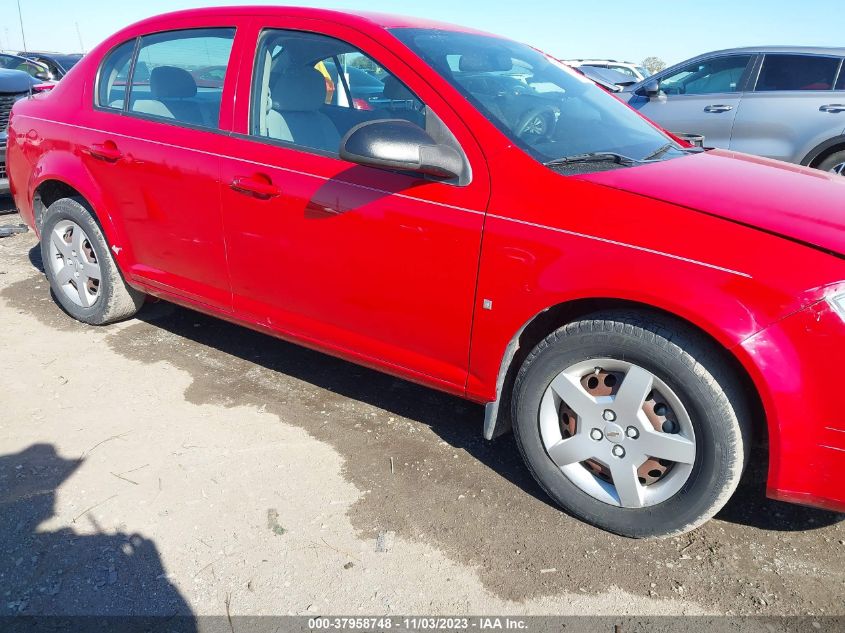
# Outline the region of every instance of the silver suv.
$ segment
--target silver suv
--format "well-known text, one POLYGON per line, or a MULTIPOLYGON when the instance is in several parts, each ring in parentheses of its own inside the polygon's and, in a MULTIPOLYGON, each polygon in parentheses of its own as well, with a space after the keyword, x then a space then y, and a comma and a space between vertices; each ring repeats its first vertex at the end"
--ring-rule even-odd
POLYGON ((723 148, 810 166, 845 175, 845 48, 770 47, 732 49, 705 54, 667 69, 625 90, 620 96, 627 95, 630 105, 668 130, 677 133, 695 133, 705 135, 705 146, 723 148))

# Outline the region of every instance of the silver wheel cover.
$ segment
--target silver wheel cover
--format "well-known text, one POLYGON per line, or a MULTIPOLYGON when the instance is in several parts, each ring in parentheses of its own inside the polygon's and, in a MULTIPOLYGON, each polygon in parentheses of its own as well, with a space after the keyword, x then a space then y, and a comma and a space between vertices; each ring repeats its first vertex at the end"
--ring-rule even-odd
POLYGON ((628 508, 639 508, 657 505, 676 495, 689 478, 696 456, 695 434, 688 412, 679 398, 664 382, 640 366, 615 359, 597 358, 572 365, 554 378, 546 390, 540 404, 539 425, 542 441, 549 457, 570 481, 593 498, 611 505, 628 508), (594 396, 588 388, 601 376, 609 384, 613 376, 613 385, 596 385, 599 391, 607 391, 609 395, 594 396), (650 476, 641 470, 659 462, 660 466, 650 476))

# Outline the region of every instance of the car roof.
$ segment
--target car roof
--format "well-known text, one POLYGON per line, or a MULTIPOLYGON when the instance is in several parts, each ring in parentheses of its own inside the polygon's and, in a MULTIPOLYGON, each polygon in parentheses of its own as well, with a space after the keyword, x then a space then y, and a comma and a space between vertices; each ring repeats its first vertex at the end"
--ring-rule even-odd
POLYGON ((612 59, 606 59, 590 58, 588 59, 572 59, 567 61, 573 62, 577 62, 583 64, 588 65, 596 63, 609 64, 614 64, 630 66, 640 66, 632 62, 616 60, 612 59))
POLYGON ((696 56, 695 58, 717 54, 738 53, 754 53, 758 54, 775 53, 810 54, 840 56, 845 56, 845 47, 784 46, 757 46, 755 47, 745 47, 719 50, 696 56))
POLYGON ((474 29, 428 19, 373 12, 346 11, 289 6, 224 6, 222 7, 208 7, 184 10, 163 14, 142 21, 133 26, 138 27, 154 26, 159 23, 174 19, 235 16, 270 16, 310 18, 342 23, 353 27, 358 26, 375 27, 384 29, 405 28, 420 28, 482 34, 482 32, 474 29))

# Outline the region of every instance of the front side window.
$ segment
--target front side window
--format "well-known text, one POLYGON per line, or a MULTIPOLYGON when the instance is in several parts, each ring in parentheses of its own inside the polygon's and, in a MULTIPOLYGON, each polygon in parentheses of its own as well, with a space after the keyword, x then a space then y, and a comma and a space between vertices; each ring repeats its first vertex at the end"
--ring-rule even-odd
POLYGON ((602 156, 593 156, 575 166, 575 158, 587 154, 618 154, 617 159, 666 159, 683 155, 681 148, 662 132, 585 77, 531 47, 495 37, 441 30, 400 28, 391 31, 446 80, 510 139, 539 161, 558 167, 567 159, 573 170, 585 172, 614 166, 601 163, 602 156))
POLYGON ((155 34, 141 38, 138 54, 133 67, 128 112, 206 128, 218 128, 224 81, 236 30, 229 28, 210 28, 155 34))
POLYGON ((663 78, 660 83, 660 88, 666 95, 697 95, 738 92, 740 83, 752 56, 747 55, 721 57, 693 63, 663 78))
POLYGON ((829 57, 805 55, 766 54, 756 88, 756 92, 769 91, 785 91, 832 90, 842 59, 829 57))
POLYGON ((836 86, 835 85, 835 90, 839 91, 840 90, 845 90, 845 60, 843 60, 836 86))
POLYGON ((263 33, 258 50, 252 97, 251 135, 337 155, 342 136, 357 124, 380 119, 404 119, 426 128, 427 108, 409 89, 379 64, 359 50, 340 40, 317 34, 294 31, 268 30, 263 33))

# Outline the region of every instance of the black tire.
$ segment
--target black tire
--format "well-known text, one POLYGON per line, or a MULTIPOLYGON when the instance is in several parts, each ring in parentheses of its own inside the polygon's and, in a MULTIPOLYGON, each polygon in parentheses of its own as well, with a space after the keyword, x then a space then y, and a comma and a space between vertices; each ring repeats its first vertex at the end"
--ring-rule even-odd
POLYGON ((41 253, 46 275, 49 280, 53 297, 65 312, 79 321, 93 325, 105 325, 128 319, 135 315, 144 303, 145 295, 141 292, 130 287, 125 281, 112 256, 111 251, 102 231, 86 201, 80 198, 63 198, 50 205, 45 214, 41 231, 41 253), (89 307, 84 307, 73 302, 58 285, 51 260, 50 238, 58 223, 66 220, 72 221, 81 227, 87 236, 101 270, 101 278, 99 282, 99 291, 96 301, 89 307))
MULTIPOLYGON (((831 172, 835 168, 842 165, 845 165, 845 150, 834 153, 831 155, 817 165, 816 168, 822 171, 831 172)), ((839 174, 845 177, 845 169, 839 174)))
POLYGON ((683 533, 700 526, 722 508, 736 489, 748 457, 751 423, 745 398, 738 380, 724 358, 707 338, 660 316, 646 313, 614 311, 594 314, 560 328, 540 343, 526 359, 515 381, 512 414, 517 443, 530 472, 553 500, 572 516, 613 533, 634 538, 664 537, 683 533), (649 371, 672 389, 686 407, 695 432, 696 456, 689 477, 679 491, 662 503, 641 508, 624 508, 599 501, 573 484, 547 454, 539 429, 539 408, 542 397, 554 378, 567 367, 592 358, 610 358, 633 363, 649 371))

